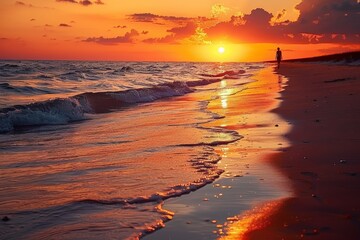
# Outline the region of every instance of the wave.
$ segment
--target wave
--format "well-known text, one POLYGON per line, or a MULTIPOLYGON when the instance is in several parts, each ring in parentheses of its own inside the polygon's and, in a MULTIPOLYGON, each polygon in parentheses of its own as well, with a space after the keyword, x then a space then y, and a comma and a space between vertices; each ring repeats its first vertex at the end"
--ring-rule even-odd
MULTIPOLYGON (((192 91, 185 83, 178 82, 158 85, 150 88, 135 89, 117 92, 111 92, 85 93, 67 98, 59 98, 25 105, 21 105, 0 109, 0 133, 8 132, 19 128, 28 126, 49 125, 66 124, 75 121, 83 120, 88 118, 85 114, 92 113, 102 113, 111 111, 111 110, 123 107, 136 103, 150 102, 162 98, 183 95, 192 91)), ((10 87, 10 85, 5 85, 1 87, 10 87)))
MULTIPOLYGON (((222 78, 216 78, 212 79, 202 79, 194 81, 184 82, 177 81, 170 83, 163 83, 152 87, 112 92, 88 92, 66 98, 51 99, 46 101, 33 103, 25 105, 19 105, 0 109, 0 133, 3 133, 15 130, 19 128, 31 126, 64 124, 89 118, 88 114, 92 114, 103 113, 126 107, 133 104, 140 103, 151 102, 159 99, 176 96, 180 96, 194 91, 192 87, 205 85, 217 82, 222 80, 222 78)), ((221 76, 225 77, 229 75, 233 75, 245 72, 241 70, 237 72, 229 71, 215 75, 210 75, 216 77, 221 76)), ((1 88, 12 89, 16 88, 6 83, 0 86, 1 88)), ((34 91, 34 89, 25 89, 28 91, 34 91)))
POLYGON ((34 78, 39 79, 46 79, 44 80, 49 79, 54 78, 52 76, 45 74, 41 74, 39 75, 38 75, 34 78))
POLYGON ((8 132, 13 130, 19 128, 27 126, 46 125, 52 125, 65 124, 73 121, 82 120, 86 118, 85 113, 89 110, 77 100, 73 98, 66 98, 62 99, 55 99, 42 102, 35 103, 27 105, 20 105, 0 110, 0 133, 8 132))
POLYGON ((13 92, 27 94, 49 94, 53 93, 52 91, 38 88, 33 87, 29 86, 14 86, 8 83, 0 83, 0 89, 13 92))
POLYGON ((16 68, 20 66, 16 64, 4 64, 0 66, 0 69, 7 68, 16 68))
POLYGON ((189 183, 176 185, 168 188, 165 192, 158 192, 148 196, 140 196, 129 198, 107 199, 83 199, 76 202, 79 203, 94 204, 107 205, 121 205, 125 208, 129 208, 129 205, 149 203, 150 202, 161 202, 167 199, 177 197, 195 191, 212 182, 220 176, 224 171, 224 170, 218 168, 216 164, 221 160, 221 157, 216 154, 208 153, 197 157, 191 160, 192 164, 199 172, 203 172, 204 176, 201 178, 189 183))
POLYGON ((233 77, 238 75, 241 74, 245 73, 245 71, 243 70, 236 71, 230 70, 231 71, 226 71, 222 73, 216 74, 200 74, 201 76, 206 77, 233 77))

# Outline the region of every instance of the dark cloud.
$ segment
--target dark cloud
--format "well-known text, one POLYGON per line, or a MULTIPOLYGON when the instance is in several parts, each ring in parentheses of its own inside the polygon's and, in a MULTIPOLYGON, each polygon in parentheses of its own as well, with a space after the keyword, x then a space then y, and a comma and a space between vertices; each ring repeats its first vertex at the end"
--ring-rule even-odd
POLYGON ((264 27, 268 25, 269 25, 270 21, 273 16, 270 12, 269 14, 268 12, 261 8, 257 8, 257 9, 252 10, 250 14, 246 15, 245 14, 243 18, 245 21, 245 25, 252 27, 264 27))
POLYGON ((55 0, 58 2, 64 2, 75 3, 79 3, 77 1, 73 0, 55 0))
POLYGON ((142 31, 141 34, 145 35, 149 33, 149 31, 142 31))
POLYGON ((138 13, 134 14, 128 15, 129 19, 135 22, 147 22, 156 23, 159 21, 181 22, 185 22, 194 19, 192 18, 183 17, 169 16, 163 16, 150 13, 138 13))
POLYGON ((35 5, 28 3, 20 1, 16 1, 15 4, 16 5, 20 7, 36 8, 41 9, 54 10, 54 8, 52 8, 40 6, 35 5))
POLYGON ((183 38, 188 37, 195 33, 195 31, 197 27, 195 23, 191 22, 189 22, 189 23, 182 27, 175 27, 168 30, 166 31, 172 33, 175 35, 179 38, 183 38))
POLYGON ((115 26, 112 28, 117 28, 120 29, 118 28, 123 29, 128 27, 124 25, 123 25, 119 25, 115 26))
POLYGON ((61 23, 60 22, 59 27, 73 27, 71 25, 63 23, 61 23))
POLYGON ((276 19, 277 20, 281 19, 286 13, 286 10, 284 9, 279 13, 277 14, 276 19))
POLYGON ((153 38, 145 39, 144 42, 149 43, 168 43, 175 44, 179 43, 179 41, 185 38, 187 38, 195 34, 196 30, 197 27, 195 23, 191 22, 190 22, 185 25, 186 26, 181 27, 177 27, 167 30, 167 32, 172 33, 162 38, 153 38))
POLYGON ((304 0, 295 7, 300 11, 300 15, 298 21, 290 25, 293 32, 301 33, 324 34, 359 34, 360 30, 359 26, 360 20, 360 4, 355 0, 304 0))
POLYGON ((278 33, 274 34, 279 30, 275 30, 270 24, 270 22, 273 17, 272 13, 269 13, 263 9, 259 8, 252 10, 250 14, 246 14, 243 16, 233 16, 229 22, 221 22, 216 25, 204 30, 208 35, 210 39, 215 40, 220 38, 223 39, 229 39, 233 41, 242 42, 262 42, 272 40, 272 35, 277 35, 278 33))
MULTIPOLYGON (((360 4, 355 0, 304 0, 295 7, 301 12, 298 20, 294 22, 287 21, 277 22, 273 26, 270 22, 274 16, 263 9, 255 9, 249 14, 239 17, 233 16, 229 22, 223 22, 204 30, 213 41, 220 38, 227 38, 239 42, 273 42, 296 43, 360 43, 360 30, 359 26, 360 18, 360 4)), ((282 18, 285 13, 284 10, 275 17, 276 20, 282 18)))
POLYGON ((143 40, 143 42, 152 44, 155 43, 169 43, 176 44, 177 42, 177 40, 174 35, 167 35, 167 36, 159 38, 150 38, 143 40))
POLYGON ((33 18, 31 19, 29 20, 31 21, 33 21, 37 20, 33 18))
POLYGON ((95 0, 97 1, 89 0, 78 0, 80 1, 74 0, 55 0, 58 2, 66 2, 70 3, 79 4, 83 6, 89 6, 93 4, 101 5, 105 4, 100 0, 95 0))
POLYGON ((88 6, 93 4, 91 1, 87 0, 81 0, 83 1, 79 1, 79 5, 80 4, 84 6, 88 6))
POLYGON ((134 43, 136 39, 135 38, 140 35, 139 34, 135 29, 133 29, 129 32, 125 33, 125 35, 112 38, 98 37, 93 37, 83 40, 83 42, 92 42, 104 45, 114 45, 122 43, 134 43))

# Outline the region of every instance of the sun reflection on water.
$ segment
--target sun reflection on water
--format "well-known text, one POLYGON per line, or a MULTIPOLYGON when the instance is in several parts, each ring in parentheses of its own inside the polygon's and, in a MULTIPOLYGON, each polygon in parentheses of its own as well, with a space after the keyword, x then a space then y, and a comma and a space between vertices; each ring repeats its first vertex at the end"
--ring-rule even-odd
POLYGON ((250 211, 246 213, 240 217, 236 216, 227 218, 227 222, 223 226, 223 228, 218 230, 218 234, 223 235, 217 239, 222 240, 245 240, 249 232, 262 228, 268 224, 267 217, 276 211, 281 205, 282 201, 277 201, 273 202, 270 202, 257 207, 250 211))
POLYGON ((221 100, 221 104, 222 108, 226 109, 228 106, 227 98, 223 96, 221 97, 222 99, 221 100))

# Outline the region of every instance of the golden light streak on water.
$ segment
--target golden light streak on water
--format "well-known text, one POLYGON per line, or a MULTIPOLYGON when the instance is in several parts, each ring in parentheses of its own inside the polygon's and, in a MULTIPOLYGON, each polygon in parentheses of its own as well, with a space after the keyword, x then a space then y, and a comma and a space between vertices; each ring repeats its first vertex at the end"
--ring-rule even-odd
POLYGON ((223 235, 218 240, 245 240, 247 233, 263 227, 268 224, 267 217, 276 211, 281 205, 282 201, 278 201, 266 203, 251 210, 240 216, 236 216, 227 218, 227 221, 222 229, 219 229, 218 234, 223 235))

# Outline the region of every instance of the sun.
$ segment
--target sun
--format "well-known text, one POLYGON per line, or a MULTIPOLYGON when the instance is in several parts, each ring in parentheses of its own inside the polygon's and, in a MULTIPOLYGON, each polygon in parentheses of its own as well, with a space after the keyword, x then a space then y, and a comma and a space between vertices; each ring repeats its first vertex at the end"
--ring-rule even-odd
POLYGON ((225 48, 221 46, 221 47, 218 48, 218 52, 221 54, 223 54, 225 52, 225 48))

